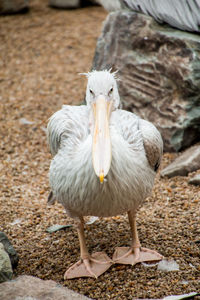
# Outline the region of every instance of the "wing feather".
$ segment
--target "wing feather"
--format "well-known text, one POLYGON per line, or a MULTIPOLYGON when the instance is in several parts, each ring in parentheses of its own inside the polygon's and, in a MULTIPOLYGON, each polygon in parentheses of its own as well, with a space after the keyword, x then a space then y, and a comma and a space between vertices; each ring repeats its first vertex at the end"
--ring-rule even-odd
POLYGON ((154 125, 150 122, 142 119, 133 113, 123 110, 118 110, 117 115, 118 122, 121 129, 121 133, 123 137, 128 143, 133 150, 135 149, 137 150, 141 149, 140 145, 144 145, 142 147, 145 151, 146 156, 150 166, 151 166, 154 171, 158 171, 157 170, 160 164, 163 151, 163 143, 162 138, 160 133, 154 125))
POLYGON ((150 165, 156 172, 158 168, 159 168, 163 152, 163 143, 162 138, 160 133, 157 129, 152 123, 142 119, 140 119, 139 122, 139 129, 141 130, 143 138, 143 143, 146 154, 146 156, 150 165))
POLYGON ((73 106, 63 105, 62 109, 53 114, 49 120, 47 127, 47 138, 51 153, 54 157, 59 149, 66 145, 67 142, 69 146, 80 143, 81 140, 85 139, 88 134, 88 111, 86 105, 77 106, 73 106))

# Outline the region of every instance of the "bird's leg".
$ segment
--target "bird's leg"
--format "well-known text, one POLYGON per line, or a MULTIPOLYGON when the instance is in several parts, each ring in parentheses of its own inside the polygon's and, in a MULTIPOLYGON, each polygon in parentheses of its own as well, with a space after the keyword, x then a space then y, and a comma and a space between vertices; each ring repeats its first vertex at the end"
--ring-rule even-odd
POLYGON ((65 272, 64 279, 70 279, 80 277, 92 277, 96 278, 105 272, 113 263, 111 259, 109 258, 105 252, 97 252, 91 255, 89 253, 86 244, 84 232, 84 222, 83 218, 80 218, 77 224, 77 228, 80 246, 80 254, 81 258, 78 262, 73 265, 65 272))
POLYGON ((84 231, 84 222, 83 218, 80 218, 80 221, 77 226, 78 235, 79 239, 80 247, 80 255, 82 260, 87 259, 89 258, 89 254, 86 244, 85 236, 84 231))
POLYGON ((157 252, 156 251, 141 247, 140 242, 138 236, 136 222, 136 213, 133 211, 129 211, 128 214, 132 238, 132 243, 130 248, 124 247, 117 247, 113 256, 113 261, 116 263, 125 264, 129 264, 133 265, 139 262, 150 261, 156 261, 160 260, 164 257, 157 252))

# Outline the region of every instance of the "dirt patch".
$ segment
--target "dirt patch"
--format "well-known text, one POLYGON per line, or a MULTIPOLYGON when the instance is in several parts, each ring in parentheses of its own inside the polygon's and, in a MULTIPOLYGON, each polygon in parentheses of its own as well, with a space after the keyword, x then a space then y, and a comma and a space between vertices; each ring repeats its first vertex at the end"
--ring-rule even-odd
MULTIPOLYGON (((173 179, 161 179, 158 174, 152 196, 147 201, 138 214, 138 228, 142 245, 157 250, 169 259, 173 258, 180 265, 180 270, 166 273, 158 271, 156 267, 147 268, 140 264, 133 266, 114 265, 106 273, 96 280, 92 279, 77 279, 63 282, 63 275, 67 268, 79 258, 79 244, 75 229, 70 228, 51 234, 46 232, 47 227, 56 224, 68 224, 73 222, 66 215, 62 206, 58 205, 47 207, 46 202, 49 191, 48 172, 51 157, 47 146, 45 129, 49 117, 64 104, 78 104, 84 99, 86 83, 86 79, 77 73, 86 72, 90 70, 96 43, 106 13, 100 6, 66 11, 49 8, 46 1, 31 1, 30 13, 21 15, 4 16, 0 18, 0 145, 0 187, 0 209, 1 223, 0 230, 7 234, 21 257, 15 276, 22 274, 33 275, 43 279, 52 279, 78 292, 96 299, 160 298, 168 295, 186 293, 198 290, 200 271, 199 259, 200 231, 199 203, 200 193, 199 188, 188 184, 188 177, 177 177, 173 179)), ((112 256, 115 246, 128 246, 130 239, 129 228, 126 215, 113 218, 105 218, 85 227, 89 251, 105 251, 112 256)), ((165 153, 162 166, 163 168, 177 155, 165 153)))

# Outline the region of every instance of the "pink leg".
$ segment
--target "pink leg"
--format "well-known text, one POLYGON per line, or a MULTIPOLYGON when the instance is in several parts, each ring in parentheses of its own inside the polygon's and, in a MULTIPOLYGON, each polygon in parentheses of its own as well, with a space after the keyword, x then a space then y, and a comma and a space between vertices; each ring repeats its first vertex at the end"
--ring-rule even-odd
POLYGON ((141 247, 140 242, 138 236, 136 222, 136 216, 135 212, 131 211, 128 214, 131 231, 132 237, 132 243, 130 248, 124 247, 117 247, 115 251, 113 256, 113 260, 115 263, 124 264, 129 264, 133 265, 139 262, 148 261, 155 261, 160 260, 164 257, 157 252, 156 251, 141 247))
POLYGON ((107 256, 105 252, 97 252, 91 255, 89 253, 86 245, 84 231, 84 221, 81 217, 77 225, 77 229, 79 238, 80 246, 80 254, 81 258, 78 262, 73 265, 65 272, 64 279, 70 279, 80 277, 92 277, 96 278, 106 271, 113 263, 111 259, 107 256))

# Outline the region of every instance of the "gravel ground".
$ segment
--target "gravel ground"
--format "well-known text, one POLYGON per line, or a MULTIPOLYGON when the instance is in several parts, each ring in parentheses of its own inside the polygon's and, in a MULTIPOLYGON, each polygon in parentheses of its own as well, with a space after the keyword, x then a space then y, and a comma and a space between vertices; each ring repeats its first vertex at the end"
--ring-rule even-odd
MULTIPOLYGON (((63 11, 49 8, 46 1, 30 0, 31 8, 27 15, 4 16, 0 18, 0 154, 0 211, 1 221, 0 230, 7 234, 20 256, 20 262, 14 276, 23 274, 36 276, 43 279, 52 279, 78 292, 95 299, 160 298, 169 295, 199 291, 200 281, 199 248, 200 244, 199 211, 199 203, 200 193, 199 188, 188 184, 188 178, 197 173, 190 174, 186 177, 177 177, 173 179, 161 179, 158 174, 152 195, 138 213, 138 229, 142 245, 157 250, 168 259, 173 259, 181 266, 179 271, 168 272, 158 271, 156 267, 146 267, 140 264, 133 266, 115 265, 96 280, 88 278, 63 281, 63 275, 66 269, 79 258, 79 244, 75 229, 69 228, 50 234, 45 230, 53 224, 71 224, 72 220, 67 217, 61 205, 47 206, 46 202, 49 191, 48 178, 48 170, 51 158, 46 142, 45 128, 49 117, 64 104, 80 103, 83 99, 86 83, 84 77, 78 76, 78 72, 86 72, 90 70, 97 37, 100 33, 102 22, 107 14, 101 7, 91 7, 78 10, 63 11)), ((105 251, 111 256, 115 246, 128 246, 130 239, 129 228, 126 215, 112 218, 105 218, 85 227, 90 251, 105 251)), ((176 154, 165 153, 162 168, 174 159, 176 154)))

